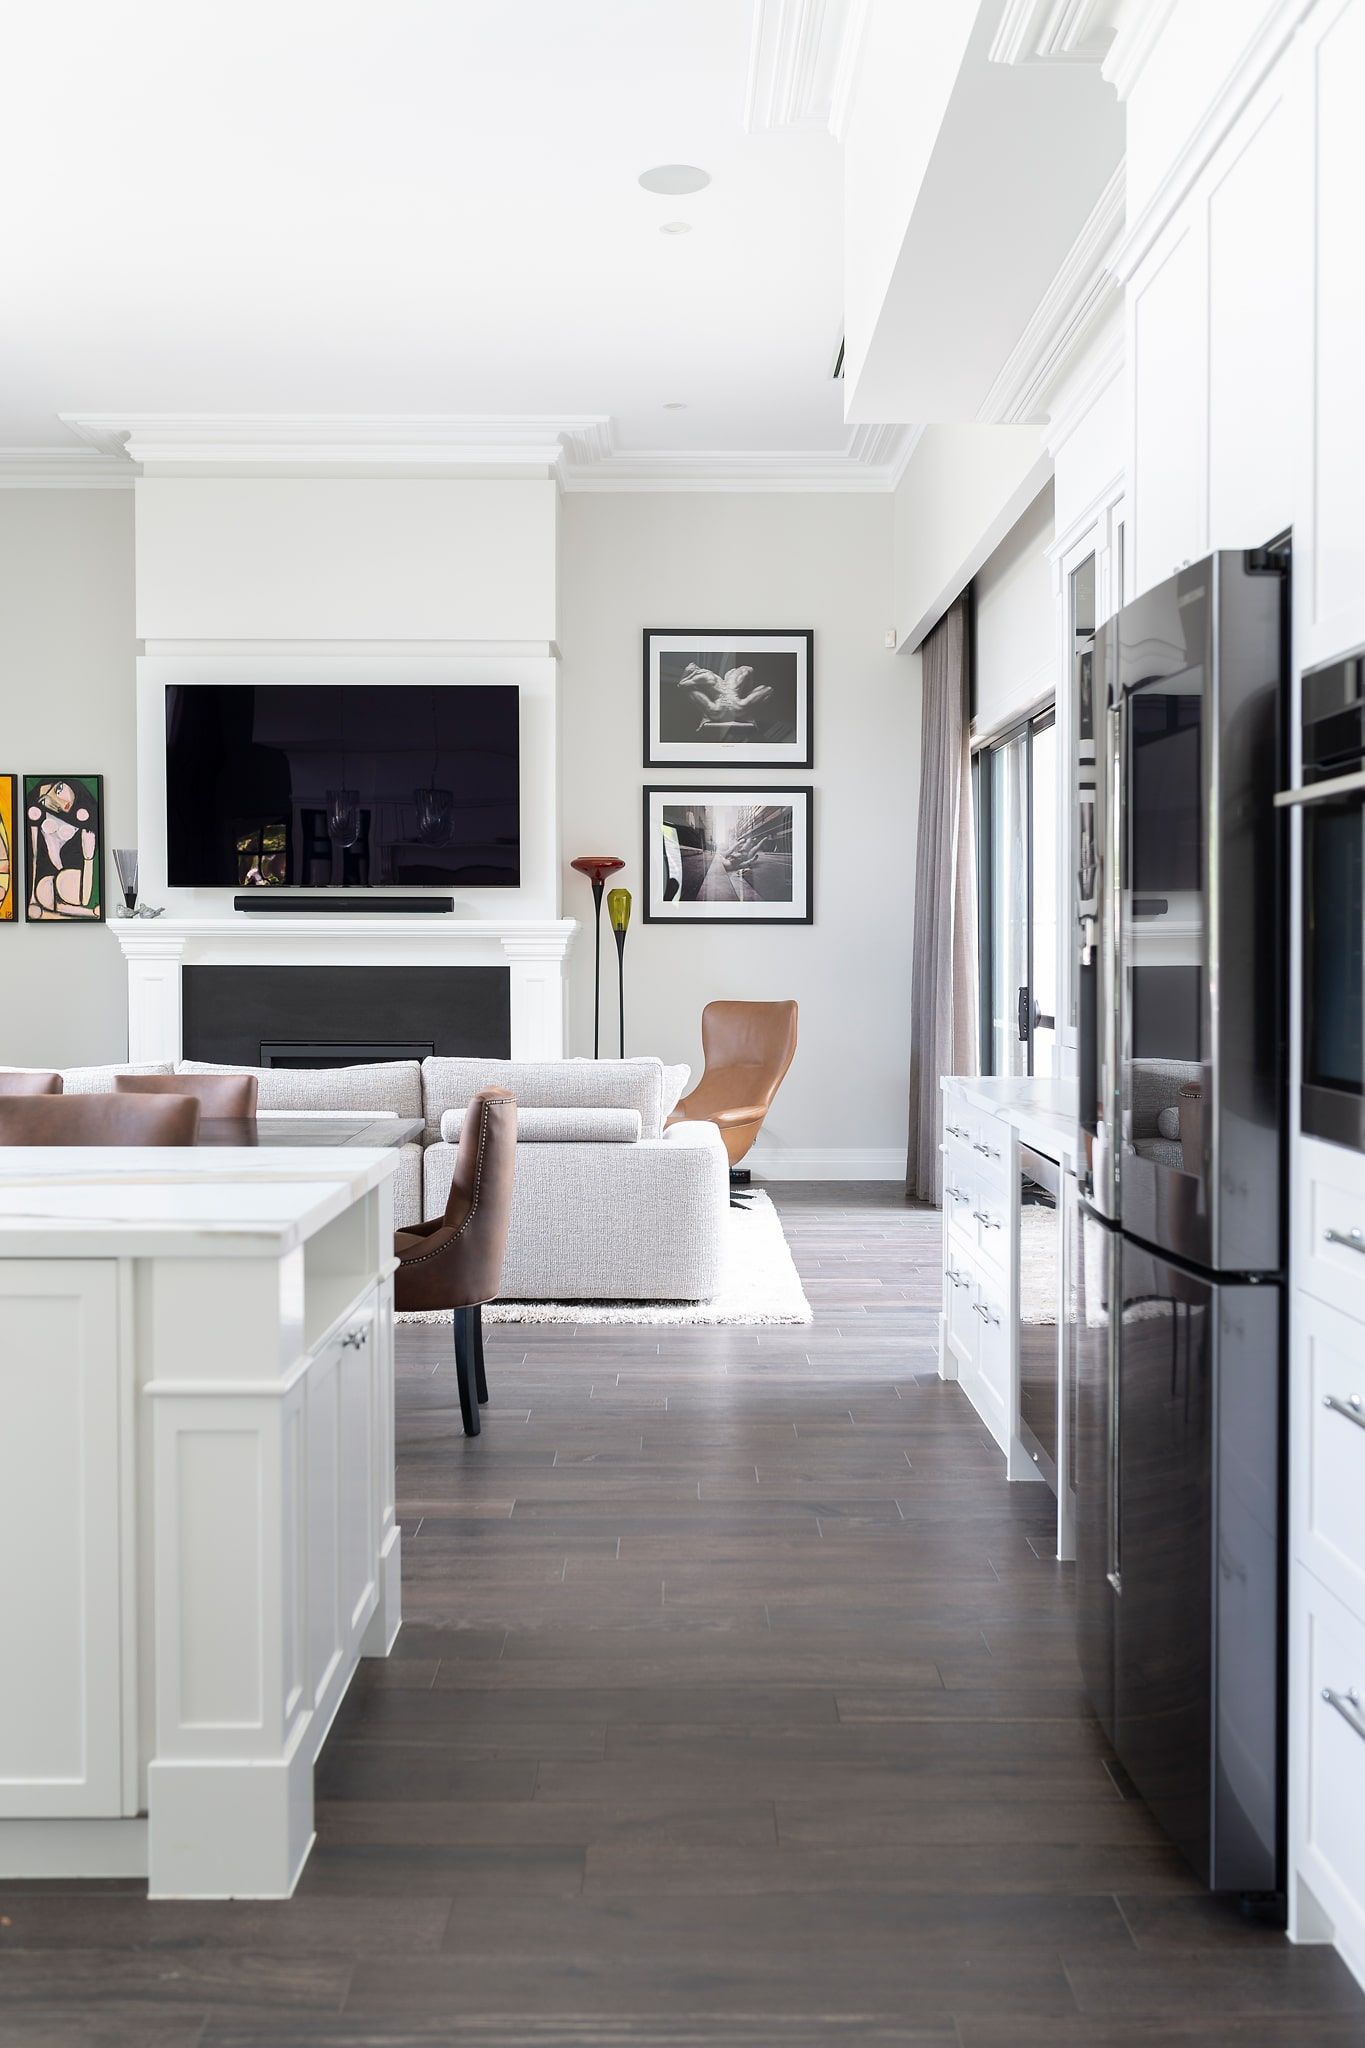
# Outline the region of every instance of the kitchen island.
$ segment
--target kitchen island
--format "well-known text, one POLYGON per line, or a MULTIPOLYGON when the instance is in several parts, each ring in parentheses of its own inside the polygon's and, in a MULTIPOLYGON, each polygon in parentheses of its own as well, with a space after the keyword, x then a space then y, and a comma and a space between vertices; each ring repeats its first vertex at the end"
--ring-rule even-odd
POLYGON ((292 1891, 313 1841, 313 1766, 360 1655, 387 1655, 400 1625, 400 1538, 394 1508, 392 1179, 395 1151, 347 1149, 0 1150, 0 1535, 6 1566, 0 1604, 6 1674, 0 1693, 0 1877, 146 1876, 155 1897, 285 1897, 292 1891))

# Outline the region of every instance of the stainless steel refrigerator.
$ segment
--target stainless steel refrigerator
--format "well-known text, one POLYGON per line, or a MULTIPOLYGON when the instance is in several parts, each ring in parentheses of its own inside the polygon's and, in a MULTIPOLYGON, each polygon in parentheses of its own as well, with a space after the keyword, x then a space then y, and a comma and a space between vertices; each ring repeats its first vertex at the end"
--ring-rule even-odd
POLYGON ((1282 605, 1287 606, 1286 563, 1274 554, 1224 553, 1195 564, 1127 606, 1100 629, 1073 736, 1081 774, 1077 877, 1081 1162, 1068 1204, 1067 1409, 1074 1450, 1079 1661, 1096 1710, 1133 1785, 1212 1889, 1271 1895, 1282 1889, 1282 1492, 1284 1036, 1284 873, 1274 797, 1282 763, 1282 605))

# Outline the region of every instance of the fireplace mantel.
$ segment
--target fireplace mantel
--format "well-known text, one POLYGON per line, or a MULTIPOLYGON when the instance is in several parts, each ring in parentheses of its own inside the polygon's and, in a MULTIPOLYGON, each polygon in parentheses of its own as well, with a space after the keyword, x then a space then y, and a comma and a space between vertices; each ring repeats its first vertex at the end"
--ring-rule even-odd
POLYGON ((242 912, 216 916, 112 919, 109 925, 124 955, 128 973, 128 1058, 134 1062, 170 1062, 182 1057, 181 971, 184 966, 248 964, 368 966, 397 973, 412 965, 505 965, 509 974, 512 1057, 547 1060, 565 1056, 565 960, 578 927, 575 919, 462 919, 443 914, 403 916, 340 913, 255 915, 242 912))

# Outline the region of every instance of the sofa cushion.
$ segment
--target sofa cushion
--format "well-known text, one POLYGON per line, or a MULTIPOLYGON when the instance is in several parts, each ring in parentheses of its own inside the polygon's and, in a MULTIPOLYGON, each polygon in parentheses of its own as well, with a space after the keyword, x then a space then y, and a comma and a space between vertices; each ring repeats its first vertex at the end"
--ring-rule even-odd
MULTIPOLYGON (((610 1108, 519 1108, 516 1117, 517 1143, 588 1143, 633 1144, 641 1140, 642 1120, 638 1110, 610 1108)), ((441 1118, 440 1135, 445 1144, 458 1145, 466 1111, 447 1110, 441 1118)))
POLYGON ((169 1075, 173 1070, 171 1063, 115 1063, 63 1069, 64 1092, 70 1094, 96 1094, 113 1093, 115 1077, 121 1075, 169 1075))
POLYGON ((508 1090, 524 1108, 624 1108, 639 1111, 643 1139, 657 1139, 663 1131, 663 1065, 657 1058, 622 1061, 563 1060, 542 1062, 436 1057, 422 1062, 422 1076, 428 1136, 438 1139, 444 1114, 451 1109, 463 1112, 474 1095, 487 1086, 508 1090))
POLYGON ((330 1068, 242 1067, 182 1060, 175 1070, 188 1073, 253 1073, 259 1080, 258 1108, 273 1110, 316 1110, 360 1113, 379 1110, 414 1118, 423 1115, 421 1069, 417 1061, 391 1061, 330 1068))
MULTIPOLYGON (((674 1126, 663 1139, 630 1144, 518 1144, 507 1248, 500 1295, 503 1299, 554 1300, 700 1300, 713 1296, 720 1282, 722 1247, 729 1213, 728 1160, 718 1131, 709 1122, 674 1126)), ((424 1204, 428 1217, 443 1214, 456 1156, 455 1147, 437 1142, 423 1154, 424 1204)))
POLYGON ((663 1090, 662 1111, 665 1124, 673 1112, 686 1089, 691 1075, 691 1066, 685 1064, 665 1065, 663 1069, 663 1090))

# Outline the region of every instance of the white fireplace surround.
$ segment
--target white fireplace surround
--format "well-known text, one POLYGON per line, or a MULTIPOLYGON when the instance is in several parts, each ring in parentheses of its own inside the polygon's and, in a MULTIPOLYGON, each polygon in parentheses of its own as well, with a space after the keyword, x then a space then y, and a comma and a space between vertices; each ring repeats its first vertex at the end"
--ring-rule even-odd
POLYGON ((406 916, 337 913, 309 914, 231 912, 213 916, 113 919, 110 925, 126 959, 128 976, 128 1055, 131 1062, 168 1062, 182 1058, 181 969, 193 965, 338 965, 373 968, 376 973, 399 975, 409 966, 506 966, 510 985, 510 1051, 513 1059, 559 1059, 565 1055, 566 1017, 565 962, 578 925, 573 919, 465 919, 446 914, 406 916))
POLYGON ((519 1059, 559 1059, 566 1054, 566 959, 578 924, 559 915, 558 782, 558 663, 552 653, 446 647, 416 652, 407 644, 364 650, 342 643, 323 650, 239 645, 146 652, 138 660, 138 799, 141 890, 145 901, 166 907, 158 919, 109 919, 127 964, 129 1060, 173 1062, 183 1056, 181 973, 185 966, 365 966, 394 977, 413 966, 495 966, 509 970, 511 1057, 519 1059), (166 873, 165 688, 225 682, 383 685, 416 681, 458 686, 491 681, 515 684, 519 692, 521 747, 521 885, 515 889, 471 888, 459 893, 453 913, 394 915, 361 910, 239 912, 231 908, 231 892, 170 887, 166 873))

